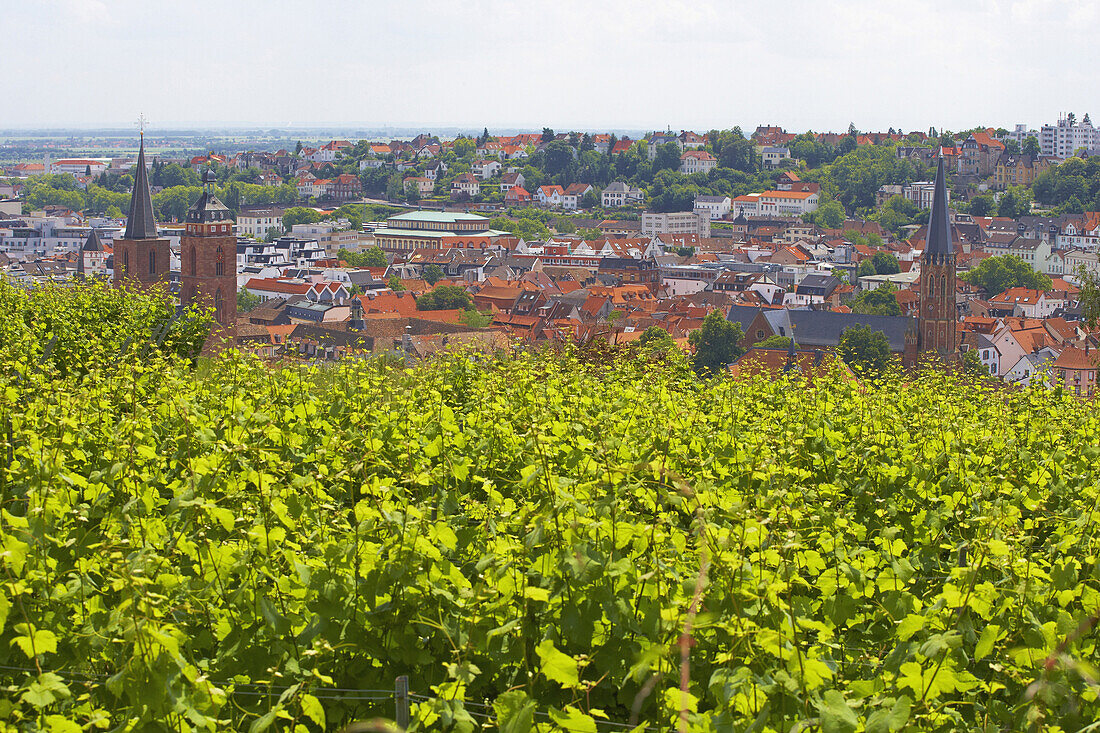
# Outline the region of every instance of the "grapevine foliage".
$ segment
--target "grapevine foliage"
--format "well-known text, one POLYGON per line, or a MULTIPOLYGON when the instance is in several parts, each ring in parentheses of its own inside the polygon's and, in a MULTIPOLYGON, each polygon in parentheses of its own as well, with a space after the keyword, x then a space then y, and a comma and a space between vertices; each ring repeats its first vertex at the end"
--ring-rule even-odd
MULTIPOLYGON (((324 367, 276 368, 233 354, 194 367, 164 348, 111 356, 121 335, 83 326, 79 364, 42 358, 19 332, 0 358, 0 684, 0 722, 17 730, 323 730, 371 712, 362 700, 332 690, 392 689, 394 677, 406 673, 417 696, 412 718, 419 730, 596 730, 601 719, 704 731, 821 729, 827 731, 996 730, 1055 725, 1074 731, 1098 718, 1093 617, 1100 608, 1096 554, 1098 420, 1094 407, 1056 391, 992 391, 932 373, 874 384, 699 380, 682 367, 626 359, 594 365, 571 356, 523 355, 495 360, 451 356, 410 370, 371 360, 324 367)), ((0 289, 0 323, 11 330, 11 308, 34 308, 0 289)), ((136 318, 123 338, 149 342, 155 323, 136 318)), ((101 320, 91 300, 84 324, 101 320)), ((57 292, 54 300, 93 296, 57 292)))

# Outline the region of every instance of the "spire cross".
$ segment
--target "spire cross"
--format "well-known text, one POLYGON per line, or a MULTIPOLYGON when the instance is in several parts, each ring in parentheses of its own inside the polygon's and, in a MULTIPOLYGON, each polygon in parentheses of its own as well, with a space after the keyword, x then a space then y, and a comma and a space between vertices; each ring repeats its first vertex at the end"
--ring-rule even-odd
POLYGON ((139 134, 143 137, 145 127, 148 123, 148 119, 144 115, 143 113, 140 113, 137 121, 137 125, 139 129, 139 134))

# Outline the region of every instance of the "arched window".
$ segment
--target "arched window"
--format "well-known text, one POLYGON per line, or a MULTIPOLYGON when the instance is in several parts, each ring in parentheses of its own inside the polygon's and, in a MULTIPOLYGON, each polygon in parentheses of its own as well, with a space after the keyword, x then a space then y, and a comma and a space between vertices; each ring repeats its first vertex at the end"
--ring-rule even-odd
POLYGON ((215 295, 214 304, 216 322, 224 324, 223 316, 224 310, 224 296, 221 288, 217 288, 215 295))
POLYGON ((220 276, 224 275, 224 249, 220 246, 216 249, 215 258, 215 275, 220 276))
POLYGON ((122 256, 122 270, 124 275, 128 271, 129 259, 128 255, 129 255, 128 249, 123 249, 122 256))
POLYGON ((197 275, 197 250, 193 245, 190 250, 189 256, 190 262, 190 273, 193 277, 197 275))
POLYGON ((151 250, 149 252, 149 269, 148 271, 150 276, 154 276, 157 274, 156 267, 156 255, 155 251, 151 250))

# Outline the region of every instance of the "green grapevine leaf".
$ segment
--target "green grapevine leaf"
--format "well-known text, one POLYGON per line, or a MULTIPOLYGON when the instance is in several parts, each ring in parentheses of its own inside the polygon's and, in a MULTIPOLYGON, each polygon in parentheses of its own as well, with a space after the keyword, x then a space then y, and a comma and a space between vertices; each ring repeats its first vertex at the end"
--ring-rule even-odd
POLYGON ((544 676, 553 681, 557 682, 565 687, 574 688, 579 687, 579 679, 578 666, 576 660, 556 649, 553 641, 548 639, 540 643, 536 649, 542 663, 541 670, 544 676))

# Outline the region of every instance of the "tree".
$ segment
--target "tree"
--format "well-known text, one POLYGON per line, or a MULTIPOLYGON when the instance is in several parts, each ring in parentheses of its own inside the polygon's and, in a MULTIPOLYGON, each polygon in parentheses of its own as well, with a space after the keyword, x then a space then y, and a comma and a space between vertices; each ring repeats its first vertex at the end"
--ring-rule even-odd
POLYGON ((980 195, 974 197, 970 200, 969 213, 974 216, 984 217, 989 215, 993 209, 993 200, 991 195, 980 195))
POLYGON ((889 283, 885 283, 872 290, 865 290, 850 301, 849 305, 854 313, 873 315, 898 316, 902 314, 895 295, 898 289, 889 283))
POLYGON ((828 200, 823 203, 813 212, 805 217, 811 223, 813 223, 823 228, 834 229, 841 227, 845 221, 846 215, 843 206, 838 202, 834 200, 828 200))
POLYGON ((467 310, 473 308, 473 303, 471 297, 463 288, 453 285, 441 285, 431 291, 422 295, 416 299, 417 309, 422 311, 433 310, 467 310))
POLYGON ((1041 150, 1038 139, 1034 136, 1028 136, 1024 141, 1021 149, 1023 154, 1037 156, 1041 154, 1041 150))
POLYGON ((1100 275, 1081 266, 1076 274, 1080 282, 1080 288, 1079 299, 1083 318, 1091 329, 1095 329, 1100 323, 1100 275))
POLYGON ((1052 284, 1050 276, 1034 271, 1029 264, 1016 255, 1009 254, 985 258, 978 266, 959 276, 960 278, 984 291, 989 296, 994 296, 1014 287, 1020 287, 1039 290, 1049 290, 1052 284))
POLYGON ((743 353, 740 343, 743 336, 740 324, 729 321, 721 310, 712 310, 704 319, 702 326, 689 335, 689 344, 696 349, 692 367, 700 377, 719 373, 743 353))
POLYGON ((873 376, 881 375, 891 367, 893 360, 888 340, 883 332, 874 330, 865 325, 848 327, 841 335, 836 351, 846 364, 858 374, 873 376))
POLYGON ((791 348, 792 337, 774 334, 755 344, 755 348, 769 348, 773 349, 782 348, 791 348))
POLYGON ((1003 141, 1005 147, 1004 152, 1010 154, 1017 154, 1021 152, 1021 147, 1019 142, 1014 139, 1010 138, 1003 141))
POLYGON ((670 346, 674 346, 675 343, 668 331, 657 326, 651 326, 639 337, 638 342, 640 346, 654 348, 670 346))
POLYGON ((405 186, 404 195, 406 200, 412 203, 417 203, 420 199, 420 191, 418 185, 415 183, 410 181, 405 186))
POLYGON ((865 259, 860 262, 856 272, 857 277, 863 277, 876 275, 877 273, 871 259, 865 259))
POLYGON ((1026 215, 1030 212, 1031 198, 1029 189, 1017 186, 1012 186, 1002 193, 997 208, 997 215, 1015 219, 1026 215))
POLYGON ((106 209, 105 214, 106 217, 112 219, 120 219, 124 216, 122 211, 119 206, 115 205, 111 205, 106 209))
POLYGON ((544 127, 542 132, 541 139, 542 143, 548 143, 554 140, 555 136, 554 130, 548 127, 544 127))
POLYGON ((898 260, 888 252, 878 251, 872 256, 871 261, 877 275, 883 275, 896 274, 900 272, 900 266, 898 260))
POLYGON ((262 301, 259 295, 254 294, 243 287, 237 292, 237 308, 239 312, 248 312, 254 309, 260 305, 262 301))
POLYGON ((988 377, 990 373, 989 369, 983 364, 975 349, 968 349, 962 353, 962 362, 964 374, 975 377, 988 377))
POLYGON ((445 274, 438 264, 429 264, 423 271, 422 277, 429 285, 433 286, 442 279, 444 278, 445 274))
POLYGON ((321 220, 321 215, 315 209, 304 207, 291 207, 284 212, 283 221, 285 230, 290 231, 295 224, 304 224, 315 223, 321 220))
POLYGON ((516 220, 505 217, 495 217, 490 222, 490 228, 498 230, 507 231, 528 242, 541 240, 549 236, 549 230, 543 222, 532 218, 523 218, 516 220))
POLYGON ((379 246, 373 246, 364 251, 352 251, 344 248, 340 248, 337 253, 337 258, 344 261, 351 267, 386 267, 388 263, 384 252, 379 246))
POLYGON ((653 169, 654 173, 664 170, 671 170, 675 171, 679 169, 681 152, 677 144, 673 142, 668 142, 658 147, 653 165, 653 169))
POLYGON ((482 313, 473 308, 468 308, 458 315, 460 322, 472 328, 484 328, 488 326, 492 323, 492 314, 489 312, 482 313))
POLYGON ((718 167, 731 169, 747 173, 753 173, 758 170, 759 160, 752 141, 746 139, 739 127, 734 127, 733 129, 721 131, 717 136, 713 144, 714 154, 718 159, 718 167))
POLYGON ((879 146, 861 146, 839 156, 822 171, 822 185, 849 211, 873 208, 877 192, 882 185, 908 184, 918 179, 922 173, 913 162, 907 159, 898 158, 895 144, 889 143, 879 146))
POLYGON ((598 228, 581 228, 577 233, 583 240, 592 241, 603 238, 603 234, 598 228))
POLYGON ((387 286, 394 292, 402 292, 406 289, 401 280, 397 275, 392 275, 387 282, 387 286))
POLYGON ((453 151, 457 157, 462 158, 474 155, 477 146, 473 139, 466 137, 459 137, 454 142, 453 151))
POLYGON ((915 203, 899 195, 895 195, 890 197, 879 211, 876 218, 882 228, 898 235, 906 225, 912 224, 925 219, 915 203))

